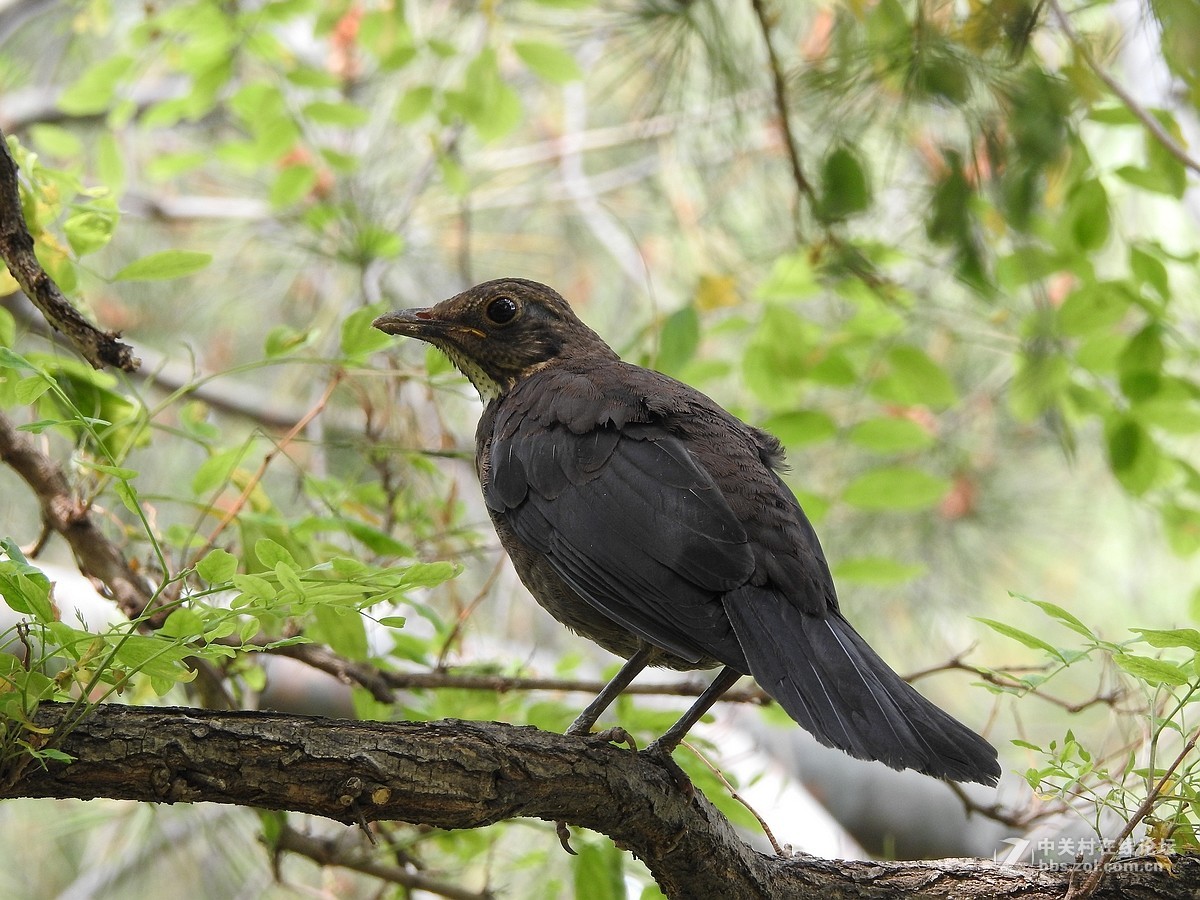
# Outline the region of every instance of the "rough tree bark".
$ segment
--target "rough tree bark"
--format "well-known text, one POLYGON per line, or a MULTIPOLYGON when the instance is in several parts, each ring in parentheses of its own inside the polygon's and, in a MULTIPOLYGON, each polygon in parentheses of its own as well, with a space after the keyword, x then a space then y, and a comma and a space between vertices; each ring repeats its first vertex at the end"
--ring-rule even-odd
MULTIPOLYGON (((317 814, 350 824, 392 819, 450 829, 478 827, 520 816, 564 821, 603 833, 647 863, 665 893, 671 898, 892 898, 904 896, 971 898, 1061 898, 1072 884, 1072 873, 974 860, 947 860, 919 863, 850 862, 799 856, 788 859, 760 854, 741 841, 729 823, 702 794, 685 795, 662 764, 647 756, 606 744, 509 725, 458 721, 381 723, 310 718, 267 713, 103 705, 72 725, 57 746, 76 759, 73 763, 26 768, 13 783, 0 779, 0 797, 114 798, 163 803, 207 801, 317 814)), ((1200 859, 1178 858, 1169 872, 1148 859, 1105 875, 1094 897, 1165 900, 1200 897, 1200 859)), ((37 711, 36 726, 59 730, 74 715, 69 705, 45 704, 37 711)))

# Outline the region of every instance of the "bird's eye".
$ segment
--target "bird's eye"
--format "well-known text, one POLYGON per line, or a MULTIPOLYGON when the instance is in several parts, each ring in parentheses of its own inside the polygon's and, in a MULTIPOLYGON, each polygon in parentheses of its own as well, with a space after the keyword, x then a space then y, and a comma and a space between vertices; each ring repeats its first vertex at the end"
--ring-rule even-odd
POLYGON ((516 301, 507 296, 501 296, 491 300, 486 309, 486 316, 491 322, 502 325, 508 323, 516 316, 518 309, 516 301))

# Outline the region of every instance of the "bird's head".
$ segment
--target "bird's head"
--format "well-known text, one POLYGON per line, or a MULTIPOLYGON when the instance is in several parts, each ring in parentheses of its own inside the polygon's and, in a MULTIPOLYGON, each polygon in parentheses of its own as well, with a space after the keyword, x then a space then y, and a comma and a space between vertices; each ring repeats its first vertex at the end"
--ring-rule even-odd
POLYGON ((533 281, 511 278, 485 282, 432 307, 400 310, 378 317, 372 325, 386 333, 421 339, 443 351, 476 388, 485 403, 503 395, 520 380, 559 360, 585 354, 602 354, 615 358, 616 354, 574 314, 567 302, 553 289, 533 281))

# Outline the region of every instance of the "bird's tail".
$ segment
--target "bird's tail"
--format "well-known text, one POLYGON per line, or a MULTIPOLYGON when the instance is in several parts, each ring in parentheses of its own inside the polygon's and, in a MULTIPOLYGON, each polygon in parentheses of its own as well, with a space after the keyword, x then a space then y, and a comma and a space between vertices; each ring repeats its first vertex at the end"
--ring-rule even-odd
POLYGON ((725 596, 725 606, 755 679, 795 720, 823 743, 859 758, 879 760, 896 769, 909 768, 944 780, 995 784, 1001 772, 993 746, 918 693, 891 670, 835 609, 824 616, 808 615, 774 592, 746 586, 725 596))

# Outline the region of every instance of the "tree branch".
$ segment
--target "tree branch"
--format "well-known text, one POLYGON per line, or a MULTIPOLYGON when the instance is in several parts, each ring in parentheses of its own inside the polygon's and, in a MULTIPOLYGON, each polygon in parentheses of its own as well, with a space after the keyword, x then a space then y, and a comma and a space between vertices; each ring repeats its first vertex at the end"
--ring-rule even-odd
MULTIPOLYGON (((682 792, 669 771, 654 756, 525 727, 458 721, 378 723, 241 712, 221 713, 190 709, 124 707, 111 704, 94 709, 56 744, 76 761, 29 768, 1 797, 107 797, 148 802, 216 802, 317 814, 348 823, 395 820, 449 829, 480 827, 517 816, 560 820, 603 833, 645 861, 668 897, 713 896, 714 886, 729 900, 772 897, 885 898, 917 893, 928 898, 1020 897, 1028 900, 1059 899, 1068 888, 1072 873, 965 859, 912 863, 832 861, 806 856, 783 858, 761 854, 740 841, 729 823, 703 795, 682 792)), ((1193 897, 1200 883, 1200 859, 1181 857, 1173 860, 1173 874, 1148 861, 1104 874, 1095 897, 1143 900, 1193 897)), ((35 715, 36 728, 57 730, 70 715, 71 705, 44 704, 35 715)))
POLYGON ((356 847, 346 847, 343 842, 335 838, 322 838, 302 833, 286 825, 273 845, 277 851, 286 851, 306 857, 322 866, 337 866, 353 870, 384 881, 400 885, 411 890, 419 890, 445 897, 449 900, 492 900, 494 895, 489 891, 477 892, 466 890, 401 866, 384 864, 374 859, 356 847))
POLYGON ((120 549, 95 524, 88 509, 74 494, 66 477, 58 463, 39 450, 30 437, 19 432, 9 418, 0 411, 0 460, 14 470, 27 484, 37 497, 45 527, 63 536, 72 549, 81 573, 96 579, 104 585, 122 612, 133 620, 144 613, 153 595, 146 581, 134 571, 120 549))
POLYGON ((25 223, 20 200, 17 165, 8 149, 6 137, 0 132, 0 256, 26 295, 39 309, 53 328, 63 333, 82 357, 96 369, 112 366, 131 372, 140 365, 130 346, 121 342, 117 333, 99 331, 66 298, 38 261, 34 249, 34 240, 25 223))
POLYGON ((1088 67, 1147 129, 1155 139, 1180 163, 1195 172, 1200 173, 1200 162, 1191 157, 1187 152, 1164 127, 1161 122, 1146 109, 1106 70, 1096 60, 1081 37, 1071 24, 1059 0, 1050 0, 1050 6, 1064 34, 1075 51, 1088 67))
POLYGON ((801 225, 801 197, 815 202, 816 197, 815 190, 804 174, 799 152, 792 126, 787 97, 785 75, 772 41, 772 18, 765 7, 765 0, 752 0, 752 5, 765 45, 772 82, 775 104, 797 194, 794 210, 795 224, 798 242, 802 242, 801 225))

